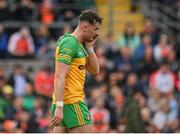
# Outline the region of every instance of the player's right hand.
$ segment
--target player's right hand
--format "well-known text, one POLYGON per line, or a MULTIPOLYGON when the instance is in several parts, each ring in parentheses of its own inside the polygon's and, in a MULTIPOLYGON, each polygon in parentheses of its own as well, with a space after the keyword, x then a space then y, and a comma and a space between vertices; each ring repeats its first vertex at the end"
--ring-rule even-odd
POLYGON ((58 126, 61 121, 62 121, 63 117, 63 107, 59 107, 61 106, 57 107, 56 108, 53 119, 52 118, 51 122, 53 126, 58 126))

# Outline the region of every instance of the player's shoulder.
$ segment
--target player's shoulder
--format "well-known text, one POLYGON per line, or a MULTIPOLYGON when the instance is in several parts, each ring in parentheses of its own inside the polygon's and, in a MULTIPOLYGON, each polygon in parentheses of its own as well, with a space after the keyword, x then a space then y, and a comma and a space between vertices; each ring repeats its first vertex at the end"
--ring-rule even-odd
POLYGON ((58 39, 57 43, 58 45, 62 44, 66 44, 77 45, 77 42, 75 37, 68 33, 65 34, 58 39))

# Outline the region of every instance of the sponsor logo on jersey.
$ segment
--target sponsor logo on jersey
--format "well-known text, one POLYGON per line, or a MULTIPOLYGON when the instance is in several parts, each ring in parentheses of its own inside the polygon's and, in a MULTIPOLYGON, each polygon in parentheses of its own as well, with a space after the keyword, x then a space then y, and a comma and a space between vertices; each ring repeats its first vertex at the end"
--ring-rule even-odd
POLYGON ((83 65, 81 65, 77 68, 80 70, 86 69, 85 68, 85 66, 83 65))

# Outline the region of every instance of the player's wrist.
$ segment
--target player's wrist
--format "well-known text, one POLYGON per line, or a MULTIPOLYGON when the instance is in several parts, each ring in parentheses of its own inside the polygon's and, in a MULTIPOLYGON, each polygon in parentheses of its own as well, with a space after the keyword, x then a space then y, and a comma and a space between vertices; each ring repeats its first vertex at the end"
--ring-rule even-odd
POLYGON ((56 104, 56 107, 59 107, 63 108, 64 104, 64 102, 62 101, 58 101, 54 104, 56 104))
POLYGON ((93 47, 86 47, 86 49, 88 53, 89 54, 94 53, 94 51, 93 47))

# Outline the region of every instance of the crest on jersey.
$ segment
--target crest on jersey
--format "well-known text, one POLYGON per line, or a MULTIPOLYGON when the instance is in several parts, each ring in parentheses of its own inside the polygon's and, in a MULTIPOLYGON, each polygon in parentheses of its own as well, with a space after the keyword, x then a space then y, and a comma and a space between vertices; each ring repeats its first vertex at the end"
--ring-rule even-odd
POLYGON ((86 119, 87 117, 87 120, 90 120, 90 115, 87 115, 86 119))

